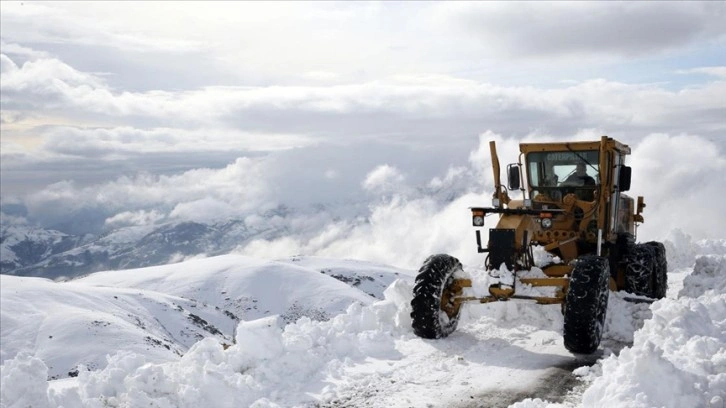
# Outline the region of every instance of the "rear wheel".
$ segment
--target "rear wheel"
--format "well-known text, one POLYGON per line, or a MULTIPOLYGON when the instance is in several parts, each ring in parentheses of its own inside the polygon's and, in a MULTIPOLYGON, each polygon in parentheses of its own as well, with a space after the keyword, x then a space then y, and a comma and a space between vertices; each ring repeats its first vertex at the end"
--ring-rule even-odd
POLYGON ((463 271, 462 266, 458 259, 444 254, 430 256, 423 264, 416 279, 413 291, 412 308, 412 328, 417 336, 429 339, 443 338, 452 333, 457 328, 460 312, 460 304, 454 301, 455 296, 460 295, 454 285, 455 273, 463 271))
POLYGON ((654 297, 655 279, 656 255, 656 251, 652 246, 645 244, 636 244, 631 249, 626 258, 625 273, 625 290, 633 294, 650 297, 654 297))
POLYGON ((653 273, 654 271, 653 286, 651 296, 656 299, 661 299, 665 297, 668 288, 667 279, 668 279, 667 272, 667 263, 665 246, 659 242, 652 241, 644 244, 652 248, 654 255, 654 266, 653 273))
POLYGON ((590 354, 597 350, 601 340, 607 308, 609 292, 608 286, 609 278, 609 262, 607 258, 596 256, 584 256, 577 259, 569 283, 569 287, 565 298, 564 311, 564 327, 563 334, 565 347, 573 353, 590 354))

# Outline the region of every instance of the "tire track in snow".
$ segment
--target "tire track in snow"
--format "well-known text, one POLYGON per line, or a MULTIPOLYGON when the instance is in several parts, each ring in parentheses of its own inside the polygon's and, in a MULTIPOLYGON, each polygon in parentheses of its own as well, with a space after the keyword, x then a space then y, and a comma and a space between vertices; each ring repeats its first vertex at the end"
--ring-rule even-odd
POLYGON ((544 375, 539 378, 537 384, 528 390, 499 390, 468 397, 472 401, 451 405, 451 408, 505 408, 517 402, 530 398, 537 398, 554 403, 576 402, 567 400, 572 398, 572 394, 579 394, 578 388, 586 386, 585 382, 573 374, 574 370, 583 366, 590 366, 598 362, 599 354, 588 356, 575 357, 572 361, 567 361, 546 370, 544 375))

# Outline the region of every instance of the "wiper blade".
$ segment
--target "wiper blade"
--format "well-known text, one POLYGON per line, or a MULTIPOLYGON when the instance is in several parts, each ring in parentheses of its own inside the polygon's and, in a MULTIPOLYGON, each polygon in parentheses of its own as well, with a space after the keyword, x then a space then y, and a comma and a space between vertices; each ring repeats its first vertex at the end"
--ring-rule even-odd
POLYGON ((594 170, 599 174, 599 170, 584 157, 570 147, 569 143, 564 144, 568 150, 577 156, 584 162, 594 170))

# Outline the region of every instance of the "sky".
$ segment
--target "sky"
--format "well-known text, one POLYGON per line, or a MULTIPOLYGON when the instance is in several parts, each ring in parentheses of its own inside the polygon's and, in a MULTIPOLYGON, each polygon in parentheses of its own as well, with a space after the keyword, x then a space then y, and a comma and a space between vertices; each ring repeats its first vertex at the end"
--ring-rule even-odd
MULTIPOLYGON (((456 188, 453 199, 472 192, 488 198, 492 186, 486 145, 491 138, 505 146, 503 162, 514 161, 517 142, 597 138, 606 134, 633 146, 634 184, 651 197, 651 210, 689 204, 705 207, 698 215, 685 213, 683 222, 697 236, 723 238, 714 221, 725 221, 715 205, 724 195, 726 116, 726 2, 65 2, 3 1, 0 5, 0 168, 1 198, 6 214, 15 212, 48 228, 68 219, 97 217, 106 226, 181 219, 247 217, 277 208, 355 204, 374 213, 380 201, 397 195, 409 200, 422 190, 456 188), (669 179, 656 187, 639 174, 669 179)), ((438 204, 429 215, 433 218, 445 208, 438 204)), ((668 232, 664 225, 651 236, 668 232)))

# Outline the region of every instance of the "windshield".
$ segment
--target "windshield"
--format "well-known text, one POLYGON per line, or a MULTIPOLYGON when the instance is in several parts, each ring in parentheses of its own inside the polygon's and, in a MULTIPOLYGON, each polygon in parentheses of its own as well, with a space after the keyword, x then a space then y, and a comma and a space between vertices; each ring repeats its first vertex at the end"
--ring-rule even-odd
POLYGON ((534 152, 527 155, 530 186, 535 190, 542 190, 541 187, 555 187, 572 186, 576 187, 593 186, 600 183, 599 172, 599 151, 588 151, 534 152))

